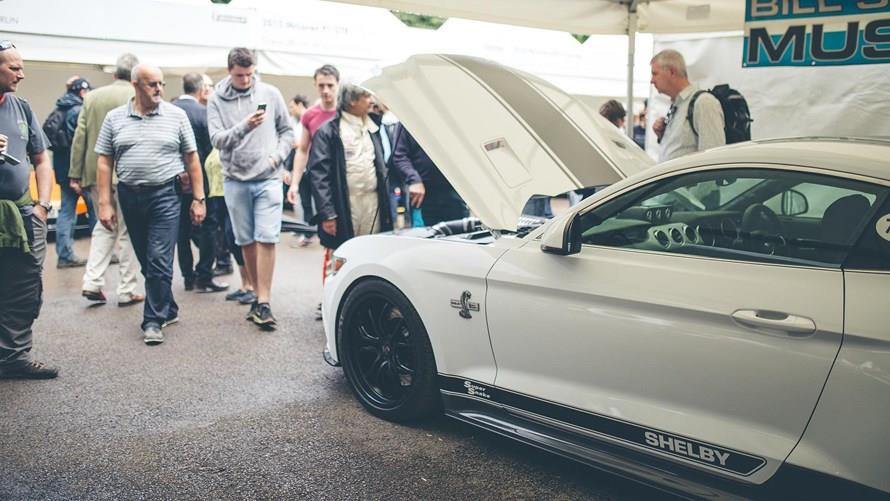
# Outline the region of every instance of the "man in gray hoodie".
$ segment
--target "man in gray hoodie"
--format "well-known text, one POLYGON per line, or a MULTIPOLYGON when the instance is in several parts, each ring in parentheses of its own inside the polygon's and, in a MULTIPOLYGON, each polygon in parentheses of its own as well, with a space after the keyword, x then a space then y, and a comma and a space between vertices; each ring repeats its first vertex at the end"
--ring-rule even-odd
POLYGON ((274 87, 258 81, 254 74, 256 61, 252 52, 245 48, 233 48, 228 55, 228 77, 220 82, 208 102, 207 112, 209 133, 212 145, 219 150, 224 178, 225 198, 236 242, 242 249, 247 273, 254 284, 257 298, 246 318, 264 329, 275 329, 276 322, 269 305, 275 258, 275 244, 279 242, 283 196, 280 166, 293 147, 294 133, 282 94, 274 87))

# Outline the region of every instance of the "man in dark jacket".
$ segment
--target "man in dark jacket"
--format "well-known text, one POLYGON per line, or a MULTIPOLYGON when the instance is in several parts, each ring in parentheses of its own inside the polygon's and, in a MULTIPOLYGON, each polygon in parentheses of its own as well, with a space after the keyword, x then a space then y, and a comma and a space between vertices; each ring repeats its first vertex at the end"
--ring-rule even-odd
MULTIPOLYGON (((91 89, 90 83, 82 78, 74 78, 68 86, 66 93, 57 100, 56 107, 44 124, 44 129, 51 143, 52 157, 56 183, 60 185, 61 197, 61 204, 56 222, 56 250, 58 258, 57 268, 79 267, 86 265, 86 260, 75 255, 72 247, 74 230, 76 219, 76 206, 79 195, 69 185, 70 154, 72 141, 83 102, 83 98, 91 89), (59 116, 54 120, 54 114, 59 116)), ((91 222, 95 222, 95 213, 87 196, 85 197, 89 208, 91 222)))
MULTIPOLYGON (((218 282, 214 280, 213 262, 216 256, 216 229, 219 225, 218 217, 219 211, 207 201, 206 216, 201 226, 193 228, 189 208, 192 202, 192 194, 190 189, 183 189, 181 196, 181 211, 177 250, 179 266, 184 279, 186 290, 195 289, 199 292, 219 292, 228 289, 228 284, 218 282), (199 262, 194 267, 191 244, 194 238, 199 248, 199 262)), ((187 73, 183 78, 183 94, 172 103, 184 110, 188 118, 195 137, 198 155, 204 180, 204 194, 209 193, 208 177, 204 168, 205 160, 212 150, 207 121, 207 98, 212 89, 209 77, 196 73, 187 73)), ((183 180, 188 174, 182 173, 183 180)))
POLYGON ((467 206, 430 158, 413 137, 402 125, 396 125, 401 131, 394 132, 395 142, 390 162, 393 167, 408 186, 408 194, 411 207, 420 208, 424 224, 430 227, 440 222, 461 219, 469 215, 467 206))
POLYGON ((392 229, 386 170, 383 159, 383 149, 378 126, 369 115, 372 99, 370 92, 356 85, 343 84, 340 89, 337 114, 318 129, 312 140, 308 165, 317 211, 314 221, 319 224, 319 236, 321 244, 329 250, 334 249, 352 237, 392 229))

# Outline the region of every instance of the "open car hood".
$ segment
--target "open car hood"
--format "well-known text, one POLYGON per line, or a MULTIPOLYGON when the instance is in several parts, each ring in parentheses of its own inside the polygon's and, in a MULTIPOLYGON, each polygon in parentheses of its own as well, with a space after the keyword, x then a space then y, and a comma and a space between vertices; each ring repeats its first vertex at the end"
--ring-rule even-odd
POLYGON ((608 185, 651 166, 654 162, 638 146, 586 104, 545 81, 520 71, 478 58, 452 55, 415 55, 403 63, 385 68, 382 73, 363 84, 393 111, 483 223, 493 229, 516 230, 521 211, 532 195, 554 195, 584 187, 608 185))

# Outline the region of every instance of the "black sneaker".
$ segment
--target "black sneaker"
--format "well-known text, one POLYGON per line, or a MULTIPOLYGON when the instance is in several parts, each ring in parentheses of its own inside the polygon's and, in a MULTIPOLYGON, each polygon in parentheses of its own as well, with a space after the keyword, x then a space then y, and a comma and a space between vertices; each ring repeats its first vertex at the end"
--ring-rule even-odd
POLYGON ((216 266, 213 272, 214 276, 228 275, 233 273, 233 268, 231 264, 228 265, 216 266))
POLYGON ((257 302, 257 297, 254 291, 249 290, 244 293, 240 299, 238 299, 239 303, 244 304, 253 304, 257 302))
POLYGON ((224 298, 228 301, 239 301, 244 295, 248 293, 248 291, 241 289, 228 293, 224 298))
POLYGON ((263 329, 272 330, 276 328, 277 322, 272 313, 269 303, 259 303, 253 311, 253 314, 251 320, 263 329))
POLYGON ((254 315, 256 310, 258 306, 258 303, 254 300, 251 304, 251 305, 250 309, 245 317, 245 320, 253 321, 254 315))
POLYGON ((229 287, 228 283, 218 282, 213 279, 209 280, 205 281, 200 280, 196 281, 195 286, 196 292, 201 293, 208 293, 219 292, 227 290, 229 287))
POLYGON ((0 366, 0 379, 52 379, 58 376, 58 369, 49 367, 40 362, 34 361, 12 364, 5 367, 0 366))
POLYGON ((86 266, 87 260, 75 256, 70 259, 59 259, 57 263, 57 268, 68 268, 81 267, 86 266))
POLYGON ((191 291, 194 289, 196 280, 194 277, 188 277, 184 278, 184 287, 185 291, 191 291))

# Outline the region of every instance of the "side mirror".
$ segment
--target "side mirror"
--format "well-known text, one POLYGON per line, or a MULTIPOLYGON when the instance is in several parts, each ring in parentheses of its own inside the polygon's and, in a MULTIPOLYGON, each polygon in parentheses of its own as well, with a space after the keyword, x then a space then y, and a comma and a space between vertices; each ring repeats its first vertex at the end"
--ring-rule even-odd
POLYGON ((801 192, 791 189, 782 193, 781 200, 781 214, 787 216, 794 216, 806 213, 809 209, 807 198, 801 192))
POLYGON ((571 213, 566 216, 557 219, 553 219, 544 232, 541 239, 541 250, 546 253, 565 255, 575 254, 580 252, 581 244, 580 225, 576 223, 579 219, 575 213, 571 213))

